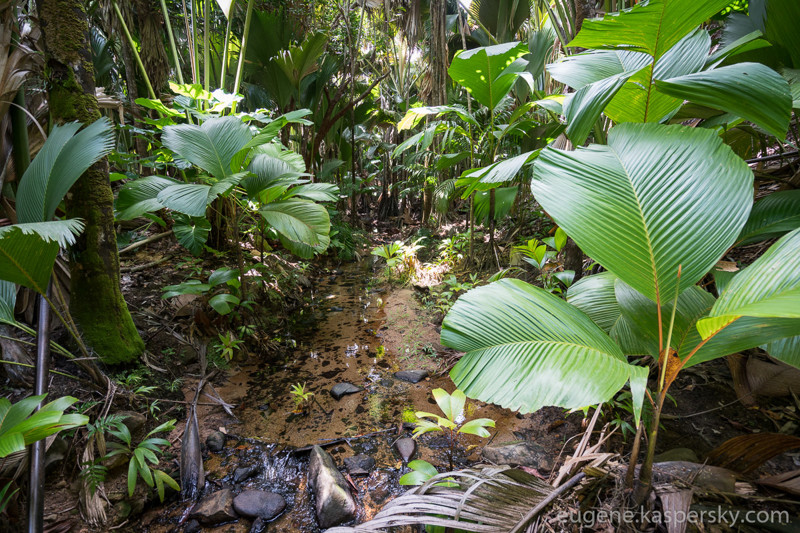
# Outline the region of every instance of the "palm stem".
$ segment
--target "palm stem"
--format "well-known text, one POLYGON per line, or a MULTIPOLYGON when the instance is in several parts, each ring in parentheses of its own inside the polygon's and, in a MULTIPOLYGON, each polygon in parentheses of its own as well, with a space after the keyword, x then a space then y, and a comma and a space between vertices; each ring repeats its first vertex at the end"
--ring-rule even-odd
POLYGON ((161 5, 168 37, 173 60, 175 66, 177 79, 180 84, 185 84, 180 64, 176 43, 165 0, 161 0, 161 5))
POLYGON ((141 72, 149 94, 150 98, 154 100, 157 99, 146 70, 144 66, 134 40, 130 32, 123 16, 115 0, 112 0, 111 3, 117 17, 134 56, 136 62, 141 72))
MULTIPOLYGON (((245 23, 239 56, 236 75, 234 85, 233 93, 238 94, 242 76, 248 40, 248 37, 252 15, 254 0, 248 0, 245 23)), ((236 102, 234 101, 232 105, 231 113, 235 113, 236 107, 236 102)))

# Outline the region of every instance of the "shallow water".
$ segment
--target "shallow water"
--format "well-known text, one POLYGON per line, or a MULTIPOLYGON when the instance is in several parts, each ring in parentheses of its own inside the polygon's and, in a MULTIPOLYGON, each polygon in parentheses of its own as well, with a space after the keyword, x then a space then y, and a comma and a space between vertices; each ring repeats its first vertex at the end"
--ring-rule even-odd
MULTIPOLYGON (((388 350, 379 349, 385 316, 381 303, 390 296, 384 290, 369 287, 374 274, 368 261, 345 266, 322 278, 315 286, 311 305, 293 318, 295 325, 282 339, 295 346, 282 361, 251 361, 237 369, 217 391, 228 402, 236 405, 234 412, 238 420, 224 424, 226 432, 234 437, 221 454, 209 454, 206 462, 206 494, 224 487, 265 490, 282 494, 287 500, 287 510, 267 527, 270 532, 313 533, 319 531, 306 481, 307 453, 294 453, 294 449, 345 437, 350 439, 326 448, 340 467, 343 458, 363 452, 376 460, 376 469, 368 476, 353 477, 359 505, 358 522, 369 519, 391 498, 405 491, 397 482, 405 468, 390 447, 399 436, 410 436, 410 431, 399 433, 404 411, 431 410, 430 389, 450 383, 446 376, 412 384, 395 379, 392 373, 402 369, 388 350), (302 382, 315 396, 306 413, 297 415, 289 387, 302 382), (332 385, 346 381, 365 389, 361 392, 345 396, 337 402, 329 393, 332 385), (240 484, 233 484, 233 472, 238 466, 260 466, 259 474, 240 484), (366 438, 360 436, 379 432, 366 438)), ((181 530, 188 502, 168 505, 148 529, 153 532, 181 530)), ((251 522, 243 519, 238 522, 203 531, 248 531, 251 522)), ((197 415, 207 421, 213 410, 200 408, 197 415)), ((420 456, 431 459, 432 448, 420 448, 420 456)), ((438 439, 428 439, 435 449, 438 439)))

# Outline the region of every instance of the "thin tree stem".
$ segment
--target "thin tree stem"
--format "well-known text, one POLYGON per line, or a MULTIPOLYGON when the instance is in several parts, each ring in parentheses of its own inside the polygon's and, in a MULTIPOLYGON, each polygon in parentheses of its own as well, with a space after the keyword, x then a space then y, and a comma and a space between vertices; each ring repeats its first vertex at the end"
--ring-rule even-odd
MULTIPOLYGON (((234 85, 233 93, 238 94, 241 81, 247 45, 250 26, 252 15, 254 0, 248 0, 243 36, 240 49, 239 58, 234 85)), ((235 113, 236 107, 236 102, 233 101, 231 113, 235 113)))
POLYGON ((135 41, 134 41, 123 16, 115 0, 112 0, 111 4, 119 21, 128 42, 130 46, 136 62, 141 72, 148 91, 150 98, 155 100, 157 97, 154 91, 149 78, 137 49, 135 41))
POLYGON ((173 61, 175 65, 177 79, 180 84, 185 84, 177 50, 176 43, 165 0, 160 0, 161 5, 170 46, 171 52, 173 57, 173 61))

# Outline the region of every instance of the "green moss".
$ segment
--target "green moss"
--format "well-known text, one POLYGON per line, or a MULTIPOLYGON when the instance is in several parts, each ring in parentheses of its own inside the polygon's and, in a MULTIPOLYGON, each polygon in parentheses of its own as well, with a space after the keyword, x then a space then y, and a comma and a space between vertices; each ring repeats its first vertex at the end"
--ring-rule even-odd
MULTIPOLYGON (((107 163, 103 161, 94 165, 71 188, 66 199, 67 217, 83 219, 86 227, 72 248, 70 310, 87 344, 105 363, 121 363, 133 361, 144 349, 144 344, 136 329, 120 290, 119 265, 113 214, 113 194, 109 184, 107 163)), ((54 123, 77 121, 88 124, 101 117, 94 93, 94 74, 89 45, 89 28, 86 13, 80 0, 40 0, 39 5, 40 23, 43 29, 46 53, 50 111, 54 123)))

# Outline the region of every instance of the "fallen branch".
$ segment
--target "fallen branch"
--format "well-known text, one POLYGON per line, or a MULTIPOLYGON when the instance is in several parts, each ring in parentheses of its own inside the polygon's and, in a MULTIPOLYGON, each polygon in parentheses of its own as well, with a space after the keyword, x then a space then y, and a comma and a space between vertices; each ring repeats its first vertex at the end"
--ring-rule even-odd
POLYGON ((161 264, 173 258, 175 254, 169 254, 159 259, 148 263, 132 266, 124 266, 120 268, 120 273, 133 273, 142 271, 161 264))
POLYGON ((120 255, 131 251, 141 246, 157 241, 173 234, 173 230, 168 230, 168 231, 161 233, 156 234, 139 241, 135 242, 124 248, 119 251, 120 255))

